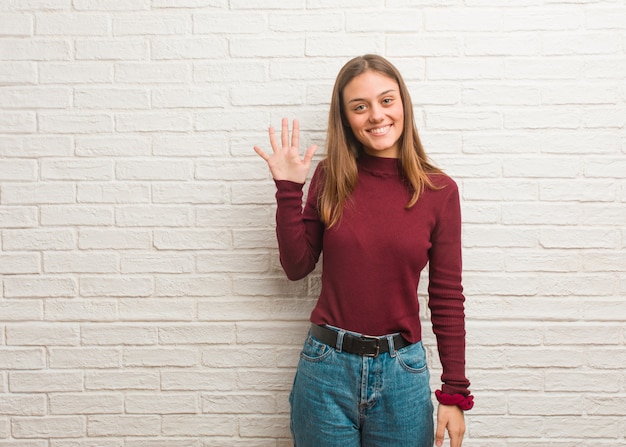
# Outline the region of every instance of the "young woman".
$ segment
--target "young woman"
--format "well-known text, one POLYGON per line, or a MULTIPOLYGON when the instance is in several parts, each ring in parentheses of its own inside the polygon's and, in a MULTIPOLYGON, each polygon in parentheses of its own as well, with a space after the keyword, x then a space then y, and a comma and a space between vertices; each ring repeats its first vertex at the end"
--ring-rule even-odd
POLYGON ((283 118, 280 141, 271 126, 269 132, 272 155, 255 146, 255 150, 268 164, 277 187, 277 233, 281 264, 290 280, 302 279, 314 269, 323 249, 321 292, 310 318, 312 325, 303 348, 291 395, 291 429, 296 447, 430 447, 442 444, 447 429, 451 447, 460 447, 465 429, 464 412, 474 405, 465 373, 464 297, 461 281, 461 222, 458 190, 454 181, 429 162, 418 137, 409 92, 399 72, 388 60, 372 54, 351 59, 338 73, 331 100, 326 147, 327 155, 314 172, 303 210, 303 189, 317 146, 310 146, 301 158, 299 151, 299 124, 295 119, 289 140, 289 121, 283 118), (422 339, 417 290, 421 271, 429 264, 428 304, 442 367, 442 389, 435 392, 439 405, 435 431, 429 376, 422 339))

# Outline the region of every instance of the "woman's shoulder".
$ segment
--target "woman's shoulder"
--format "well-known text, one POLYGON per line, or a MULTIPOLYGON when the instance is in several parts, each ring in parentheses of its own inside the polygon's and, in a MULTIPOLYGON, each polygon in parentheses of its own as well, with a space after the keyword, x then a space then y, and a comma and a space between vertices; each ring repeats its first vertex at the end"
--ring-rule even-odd
POLYGON ((458 190, 458 186, 455 180, 447 174, 443 172, 436 172, 432 173, 427 173, 429 179, 432 183, 434 187, 434 190, 443 190, 445 189, 458 190))

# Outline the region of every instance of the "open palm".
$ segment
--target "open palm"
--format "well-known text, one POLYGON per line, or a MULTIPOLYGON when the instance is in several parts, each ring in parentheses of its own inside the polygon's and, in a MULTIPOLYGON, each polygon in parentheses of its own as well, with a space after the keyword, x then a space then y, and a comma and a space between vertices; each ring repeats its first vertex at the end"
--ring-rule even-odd
POLYGON ((300 155, 299 144, 299 124, 298 120, 293 120, 291 136, 291 143, 289 140, 289 120, 283 117, 282 121, 281 138, 279 143, 274 127, 270 126, 269 131, 269 138, 273 153, 269 155, 258 146, 254 146, 254 151, 267 162, 273 178, 276 180, 287 180, 299 183, 305 183, 310 168, 312 159, 317 149, 317 145, 312 145, 306 149, 303 159, 300 155))

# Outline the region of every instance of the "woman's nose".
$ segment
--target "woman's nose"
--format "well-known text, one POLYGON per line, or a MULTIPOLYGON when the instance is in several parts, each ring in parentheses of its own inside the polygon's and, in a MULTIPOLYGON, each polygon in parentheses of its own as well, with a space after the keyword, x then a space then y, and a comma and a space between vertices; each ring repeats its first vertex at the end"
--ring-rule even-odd
POLYGON ((377 106, 372 106, 370 109, 369 121, 374 122, 380 122, 383 118, 384 120, 384 114, 382 108, 377 106))

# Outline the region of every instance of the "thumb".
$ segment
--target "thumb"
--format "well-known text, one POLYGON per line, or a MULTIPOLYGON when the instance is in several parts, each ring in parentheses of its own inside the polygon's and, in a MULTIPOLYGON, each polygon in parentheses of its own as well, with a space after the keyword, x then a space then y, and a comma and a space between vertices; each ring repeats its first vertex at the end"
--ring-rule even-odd
POLYGON ((441 447, 443 444, 445 432, 445 425, 439 421, 438 420, 437 424, 435 436, 435 444, 437 447, 441 447))
POLYGON ((318 146, 316 145, 312 145, 306 150, 305 155, 303 160, 306 164, 310 163, 314 155, 317 150, 318 146))

